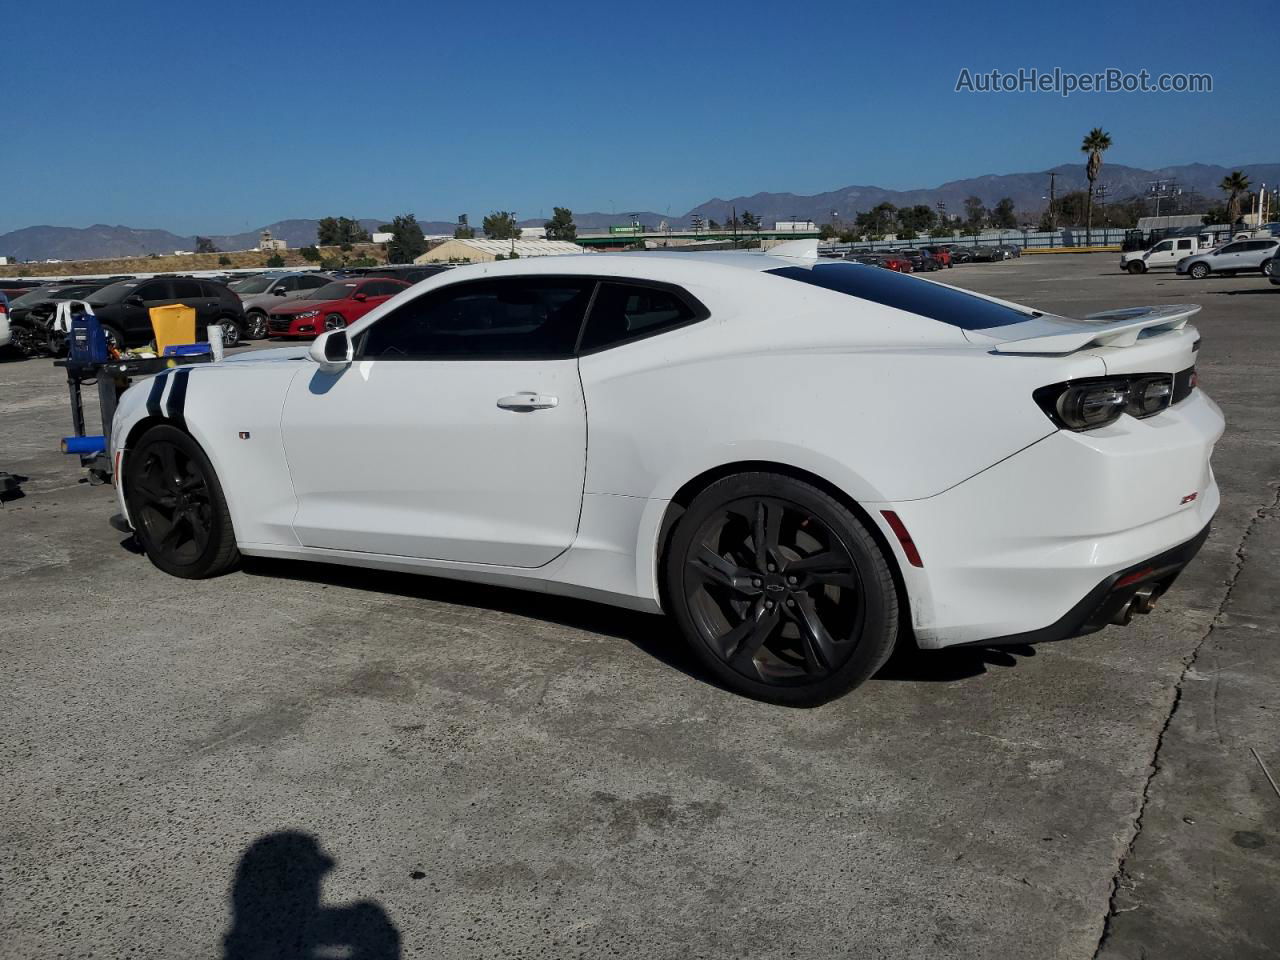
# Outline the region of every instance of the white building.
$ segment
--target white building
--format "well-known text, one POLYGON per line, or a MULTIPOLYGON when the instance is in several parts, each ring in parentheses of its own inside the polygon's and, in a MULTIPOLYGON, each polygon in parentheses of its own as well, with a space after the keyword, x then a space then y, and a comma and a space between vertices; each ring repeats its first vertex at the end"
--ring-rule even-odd
POLYGON ((376 243, 387 243, 392 241, 394 237, 394 234, 390 232, 375 232, 371 234, 371 242, 376 243))
POLYGON ((495 239, 461 239, 451 238, 414 259, 416 263, 451 262, 489 262, 500 258, 509 258, 514 251, 520 258, 584 253, 584 248, 571 242, 540 239, 499 240, 495 239))
POLYGON ((781 221, 775 222, 774 230, 778 232, 813 232, 818 229, 814 222, 810 220, 804 221, 781 221))

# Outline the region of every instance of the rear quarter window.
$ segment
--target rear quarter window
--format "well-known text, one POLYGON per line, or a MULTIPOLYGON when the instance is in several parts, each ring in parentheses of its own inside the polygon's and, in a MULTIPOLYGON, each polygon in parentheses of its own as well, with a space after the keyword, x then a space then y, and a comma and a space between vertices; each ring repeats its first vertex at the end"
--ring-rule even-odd
POLYGON ((945 285, 914 278, 881 267, 852 263, 821 263, 811 267, 790 266, 771 270, 767 273, 909 312, 966 330, 978 330, 1015 324, 1029 320, 1032 314, 994 303, 945 285))

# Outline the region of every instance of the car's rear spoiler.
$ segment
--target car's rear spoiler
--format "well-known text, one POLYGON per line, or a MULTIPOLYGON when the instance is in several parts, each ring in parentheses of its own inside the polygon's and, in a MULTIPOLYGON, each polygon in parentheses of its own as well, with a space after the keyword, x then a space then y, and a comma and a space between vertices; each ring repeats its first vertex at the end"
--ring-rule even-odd
POLYGON ((1139 338, 1180 329, 1186 324, 1189 318, 1201 309, 1200 305, 1189 304, 1176 306, 1154 306, 1125 308, 1089 315, 1081 320, 1063 322, 1061 331, 1032 337, 1001 342, 993 347, 993 352, 1021 354, 1066 354, 1092 346, 1121 347, 1133 345, 1139 338))

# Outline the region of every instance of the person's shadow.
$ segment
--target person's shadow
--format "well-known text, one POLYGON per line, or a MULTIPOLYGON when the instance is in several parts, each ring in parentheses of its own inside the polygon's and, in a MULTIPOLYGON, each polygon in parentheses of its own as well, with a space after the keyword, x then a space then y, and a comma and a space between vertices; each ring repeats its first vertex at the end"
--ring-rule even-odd
POLYGON ((232 928, 224 939, 224 960, 316 960, 321 957, 339 956, 353 960, 390 960, 401 957, 400 934, 379 903, 363 900, 340 906, 321 906, 322 877, 336 865, 311 834, 285 831, 265 835, 250 845, 239 861, 231 894, 232 928))

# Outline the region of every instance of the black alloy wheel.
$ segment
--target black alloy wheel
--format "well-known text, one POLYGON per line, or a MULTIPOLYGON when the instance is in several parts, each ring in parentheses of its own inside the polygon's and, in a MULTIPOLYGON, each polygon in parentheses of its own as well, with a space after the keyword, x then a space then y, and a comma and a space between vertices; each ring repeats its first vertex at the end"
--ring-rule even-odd
POLYGON ((823 703, 872 676, 890 655, 897 634, 897 597, 888 565, 874 539, 850 511, 823 491, 790 477, 747 473, 718 482, 696 499, 677 527, 668 564, 668 593, 673 612, 701 660, 730 688, 764 700, 798 706, 823 703))
POLYGON ((141 543, 152 562, 163 571, 183 578, 201 578, 215 575, 229 568, 239 557, 225 500, 215 473, 205 454, 190 436, 175 427, 164 425, 150 429, 125 457, 125 489, 130 518, 141 543))

